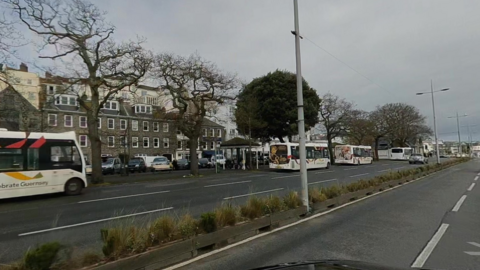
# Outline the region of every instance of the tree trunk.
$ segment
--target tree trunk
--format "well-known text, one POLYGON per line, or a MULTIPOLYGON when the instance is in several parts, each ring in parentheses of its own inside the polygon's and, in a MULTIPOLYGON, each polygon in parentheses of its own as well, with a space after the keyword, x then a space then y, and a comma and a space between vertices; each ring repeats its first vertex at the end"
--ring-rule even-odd
POLYGON ((380 139, 379 137, 375 137, 374 150, 375 150, 374 153, 374 160, 377 161, 379 160, 378 151, 379 139, 380 139))
POLYGON ((332 139, 331 137, 327 135, 328 148, 330 159, 330 164, 335 164, 335 157, 333 152, 332 139))
POLYGON ((103 176, 101 167, 102 165, 101 154, 102 144, 100 140, 98 128, 97 117, 94 116, 92 112, 88 111, 87 110, 88 131, 88 135, 91 145, 91 152, 92 158, 91 162, 92 166, 92 171, 91 182, 95 184, 103 183, 103 176))
POLYGON ((284 143, 285 142, 283 138, 284 137, 278 136, 278 140, 279 138, 280 143, 284 143))
POLYGON ((198 141, 199 136, 196 137, 196 139, 193 135, 192 138, 189 138, 190 156, 190 173, 195 176, 198 176, 199 174, 198 157, 197 153, 198 141))

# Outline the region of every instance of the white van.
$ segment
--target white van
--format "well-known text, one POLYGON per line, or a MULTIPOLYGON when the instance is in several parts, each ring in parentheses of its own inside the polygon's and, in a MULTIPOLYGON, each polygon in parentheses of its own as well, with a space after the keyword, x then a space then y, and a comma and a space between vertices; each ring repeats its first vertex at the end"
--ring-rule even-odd
POLYGON ((226 158, 222 155, 224 154, 217 154, 216 156, 212 156, 210 159, 210 161, 212 165, 212 166, 216 164, 217 161, 220 165, 224 165, 226 162, 226 158))

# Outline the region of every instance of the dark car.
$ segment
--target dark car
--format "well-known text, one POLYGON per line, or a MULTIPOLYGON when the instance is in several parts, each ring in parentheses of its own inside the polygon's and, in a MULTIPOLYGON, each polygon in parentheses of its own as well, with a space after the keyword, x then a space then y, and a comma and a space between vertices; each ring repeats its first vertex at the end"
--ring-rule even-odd
POLYGON ((127 166, 128 170, 133 173, 134 172, 146 172, 147 170, 147 168, 144 160, 140 158, 133 158, 135 159, 130 159, 127 166))
POLYGON ((177 168, 180 170, 184 169, 186 170, 190 169, 190 164, 189 160, 185 159, 179 159, 177 162, 177 168))
POLYGON ((207 159, 209 158, 200 158, 199 161, 199 168, 211 168, 211 164, 209 160, 207 159))

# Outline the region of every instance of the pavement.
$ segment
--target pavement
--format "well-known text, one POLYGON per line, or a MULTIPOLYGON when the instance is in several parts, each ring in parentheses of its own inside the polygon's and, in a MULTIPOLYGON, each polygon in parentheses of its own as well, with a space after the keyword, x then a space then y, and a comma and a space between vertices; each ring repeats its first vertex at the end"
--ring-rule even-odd
POLYGON ((381 193, 368 199, 359 201, 351 205, 306 221, 298 225, 278 231, 200 259, 196 259, 187 265, 179 268, 173 267, 168 269, 248 269, 288 262, 308 260, 337 259, 363 261, 392 267, 459 270, 480 269, 480 187, 478 187, 480 175, 480 160, 473 160, 450 168, 387 192, 381 193))
MULTIPOLYGON (((18 259, 27 248, 49 241, 56 241, 80 249, 101 250, 100 229, 117 225, 146 224, 151 220, 165 214, 178 215, 187 211, 196 216, 213 209, 226 201, 232 201, 237 204, 242 204, 252 195, 263 196, 274 194, 282 195, 290 191, 300 189, 299 172, 274 172, 265 170, 252 172, 236 171, 225 171, 219 174, 209 173, 200 178, 185 178, 177 176, 188 173, 185 171, 160 174, 153 176, 149 174, 135 174, 129 177, 131 183, 111 186, 87 188, 82 195, 71 197, 60 195, 48 195, 2 200, 0 210, 0 264, 18 259)), ((309 186, 327 186, 335 184, 342 184, 368 178, 394 170, 406 169, 421 165, 410 165, 405 161, 378 161, 372 165, 352 166, 333 166, 328 170, 308 170, 309 186)), ((370 209, 366 214, 371 217, 375 209, 370 209)))

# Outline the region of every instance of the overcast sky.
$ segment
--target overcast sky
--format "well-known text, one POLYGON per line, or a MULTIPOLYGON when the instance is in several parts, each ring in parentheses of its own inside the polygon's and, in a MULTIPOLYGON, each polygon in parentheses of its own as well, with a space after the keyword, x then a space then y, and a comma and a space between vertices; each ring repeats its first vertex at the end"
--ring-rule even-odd
MULTIPOLYGON (((467 140, 467 123, 471 125, 474 140, 480 140, 480 15, 480 1, 443 0, 361 1, 341 1, 299 0, 300 32, 304 37, 301 46, 303 76, 320 95, 331 92, 354 102, 361 109, 372 110, 378 105, 393 102, 405 102, 418 107, 422 113, 428 117, 428 124, 433 126, 431 99, 429 95, 415 96, 416 92, 430 91, 430 80, 433 79, 435 89, 450 87, 450 91, 438 93, 436 97, 438 131, 440 139, 457 140, 456 119, 448 119, 458 113, 470 115, 460 119, 462 140, 467 140), (343 64, 313 44, 310 40, 348 65, 343 64)), ((235 73, 246 82, 276 69, 295 71, 294 37, 290 32, 293 28, 293 0, 250 0, 246 1, 180 0, 96 0, 97 6, 108 11, 107 20, 117 27, 115 38, 119 40, 133 38, 137 35, 147 37, 147 48, 160 52, 170 52, 185 55, 195 52, 216 63, 220 68, 235 73)))

